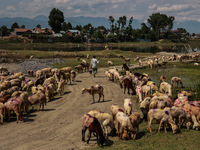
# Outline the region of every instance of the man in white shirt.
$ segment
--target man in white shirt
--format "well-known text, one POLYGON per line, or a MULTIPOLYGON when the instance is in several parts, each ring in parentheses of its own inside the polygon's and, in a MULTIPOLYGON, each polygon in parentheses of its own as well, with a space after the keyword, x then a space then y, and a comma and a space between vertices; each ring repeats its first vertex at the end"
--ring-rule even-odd
POLYGON ((100 58, 99 57, 97 61, 95 54, 91 60, 90 66, 92 69, 94 76, 94 78, 97 72, 97 65, 99 62, 100 58))

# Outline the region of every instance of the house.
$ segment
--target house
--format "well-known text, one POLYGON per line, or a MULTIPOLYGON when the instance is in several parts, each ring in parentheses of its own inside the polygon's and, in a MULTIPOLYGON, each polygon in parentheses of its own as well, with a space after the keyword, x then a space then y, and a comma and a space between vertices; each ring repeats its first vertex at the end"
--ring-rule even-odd
POLYGON ((80 31, 78 30, 67 30, 65 34, 67 35, 74 36, 80 36, 80 31))
POLYGON ((33 33, 38 34, 48 35, 52 35, 53 33, 54 32, 50 29, 46 28, 34 28, 33 31, 33 33))
POLYGON ((33 33, 32 31, 34 30, 31 29, 27 29, 19 28, 15 28, 13 34, 12 32, 13 35, 22 36, 25 34, 30 35, 34 34, 33 33))

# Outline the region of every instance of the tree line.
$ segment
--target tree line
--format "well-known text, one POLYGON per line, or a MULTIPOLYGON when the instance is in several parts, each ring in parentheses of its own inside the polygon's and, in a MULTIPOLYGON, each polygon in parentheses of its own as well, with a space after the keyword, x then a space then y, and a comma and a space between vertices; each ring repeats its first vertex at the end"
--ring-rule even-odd
MULTIPOLYGON (((83 42, 86 38, 88 39, 97 41, 97 39, 102 42, 133 42, 139 39, 150 41, 156 41, 160 39, 169 39, 173 41, 173 42, 177 42, 181 41, 186 38, 189 33, 183 28, 178 28, 178 33, 174 34, 172 30, 175 18, 174 16, 168 16, 165 14, 155 13, 148 17, 146 24, 145 22, 141 23, 141 29, 135 29, 132 27, 133 21, 133 16, 128 21, 126 16, 121 16, 116 21, 115 17, 109 16, 108 20, 110 24, 110 29, 107 29, 103 26, 94 27, 91 23, 84 26, 78 25, 77 24, 74 28, 70 22, 66 23, 64 19, 64 15, 63 12, 56 8, 54 8, 50 11, 48 23, 49 25, 55 33, 59 33, 61 31, 66 31, 69 29, 75 29, 80 31, 80 37, 75 37, 79 39, 74 39, 74 37, 70 37, 66 34, 64 37, 65 39, 67 35, 67 37, 72 42, 83 42)), ((25 25, 19 26, 15 21, 9 30, 5 25, 0 28, 0 32, 1 36, 5 36, 9 35, 11 31, 14 31, 14 28, 25 28, 25 25)), ((41 28, 41 25, 38 24, 36 27, 41 28)))

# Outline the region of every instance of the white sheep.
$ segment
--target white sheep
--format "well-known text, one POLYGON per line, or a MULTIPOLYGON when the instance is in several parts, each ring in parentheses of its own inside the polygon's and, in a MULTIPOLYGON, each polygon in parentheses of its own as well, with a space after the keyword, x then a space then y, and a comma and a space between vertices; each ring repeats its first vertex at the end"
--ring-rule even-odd
POLYGON ((172 95, 171 85, 169 83, 165 82, 161 82, 160 87, 160 89, 159 89, 161 93, 166 93, 164 94, 168 93, 171 97, 172 95))
POLYGON ((114 123, 111 115, 110 114, 95 110, 92 110, 87 113, 94 117, 96 117, 102 126, 105 132, 106 136, 107 139, 108 137, 108 128, 112 129, 111 130, 111 134, 112 133, 115 126, 114 127, 114 123))
POLYGON ((126 131, 131 132, 132 135, 135 135, 136 133, 136 132, 132 125, 128 116, 126 116, 126 114, 122 112, 118 112, 116 115, 116 121, 117 127, 118 137, 119 135, 121 140, 122 138, 123 133, 126 129, 126 131))
POLYGON ((143 120, 144 118, 146 122, 147 120, 147 114, 149 110, 149 108, 151 97, 146 97, 140 104, 140 109, 143 114, 143 120))
POLYGON ((113 119, 115 122, 115 117, 118 112, 119 111, 124 112, 123 108, 122 108, 118 105, 117 104, 113 104, 112 106, 111 104, 111 114, 112 112, 113 119))
POLYGON ((176 82, 177 84, 177 89, 180 83, 182 89, 183 87, 182 79, 178 77, 172 77, 171 79, 171 83, 172 87, 176 88, 175 87, 176 82))
POLYGON ((199 66, 199 63, 194 63, 194 66, 199 66))
POLYGON ((161 125, 163 124, 165 132, 166 133, 167 133, 166 126, 166 125, 168 122, 171 126, 174 134, 175 133, 178 131, 178 127, 173 120, 171 115, 170 115, 169 111, 167 111, 160 109, 150 109, 148 113, 148 129, 152 134, 151 125, 152 121, 155 119, 160 121, 160 125, 159 126, 158 132, 160 132, 161 125))
POLYGON ((124 98, 124 110, 126 115, 130 116, 132 111, 132 103, 130 98, 126 98, 125 100, 124 98))
POLYGON ((113 62, 112 61, 108 61, 107 64, 109 65, 113 65, 113 62))

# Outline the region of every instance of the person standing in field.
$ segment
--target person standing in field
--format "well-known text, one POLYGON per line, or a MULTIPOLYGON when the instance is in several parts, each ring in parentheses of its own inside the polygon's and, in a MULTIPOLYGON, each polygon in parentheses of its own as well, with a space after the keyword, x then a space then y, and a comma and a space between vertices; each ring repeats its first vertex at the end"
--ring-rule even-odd
POLYGON ((90 65, 90 66, 92 69, 92 71, 94 76, 94 78, 97 72, 97 65, 99 62, 100 58, 99 57, 97 61, 95 54, 91 60, 90 65))

